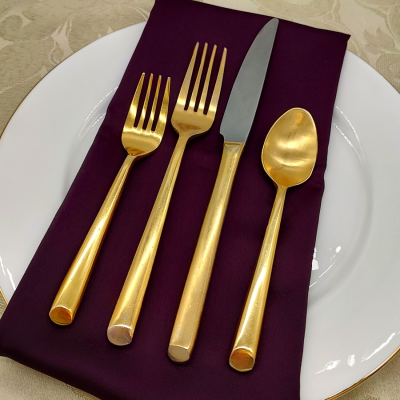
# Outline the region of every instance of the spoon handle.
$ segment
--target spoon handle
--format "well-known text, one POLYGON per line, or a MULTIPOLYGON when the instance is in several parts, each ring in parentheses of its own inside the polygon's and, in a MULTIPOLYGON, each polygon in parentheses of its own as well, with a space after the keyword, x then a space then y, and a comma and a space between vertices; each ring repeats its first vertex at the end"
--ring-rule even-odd
POLYGON ((229 360, 230 366, 235 369, 241 372, 249 371, 253 368, 255 361, 261 330, 273 263, 280 225, 284 204, 286 192, 286 188, 279 186, 277 192, 273 207, 260 253, 251 285, 248 293, 233 347, 229 360))

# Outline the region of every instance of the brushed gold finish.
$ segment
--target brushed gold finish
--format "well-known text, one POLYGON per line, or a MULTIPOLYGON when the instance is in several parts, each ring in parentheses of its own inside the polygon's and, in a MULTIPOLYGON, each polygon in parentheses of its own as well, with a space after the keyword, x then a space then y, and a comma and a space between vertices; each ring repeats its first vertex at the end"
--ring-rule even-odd
POLYGON ((265 140, 262 152, 262 161, 264 169, 277 186, 277 193, 255 271, 241 318, 233 348, 229 360, 231 367, 241 372, 250 371, 254 366, 261 330, 273 263, 285 198, 287 189, 293 186, 299 185, 304 182, 310 177, 315 165, 318 148, 317 134, 315 124, 311 115, 305 109, 295 108, 288 111, 279 118, 271 128, 265 140))
POLYGON ((222 158, 213 191, 203 223, 194 254, 184 289, 171 336, 168 349, 168 356, 175 362, 182 363, 189 360, 195 343, 209 283, 222 227, 235 175, 245 143, 239 142, 225 142, 224 145, 222 158))
MULTIPOLYGON (((400 347, 399 347, 384 361, 381 364, 368 374, 352 385, 330 397, 324 400, 334 400, 339 398, 340 397, 356 388, 362 384, 378 372, 391 361, 400 353, 400 347)), ((2 296, 6 304, 8 307, 8 303, 3 294, 2 296)), ((0 291, 1 293, 1 289, 0 287, 0 291)))
MULTIPOLYGON (((366 381, 373 376, 378 372, 397 356, 400 354, 400 346, 385 360, 377 367, 372 371, 358 381, 352 385, 330 397, 324 400, 335 400, 351 391, 361 385, 366 381)), ((12 115, 9 117, 8 121, 3 130, 3 132, 6 130, 15 113, 16 113, 26 98, 42 81, 44 78, 43 76, 30 90, 19 103, 12 115)), ((0 294, 5 302, 8 307, 8 302, 3 293, 0 286, 0 294)), ((70 57, 69 55, 63 62, 70 57)), ((2 136, 0 132, 0 141, 2 136)))
POLYGON ((61 285, 53 303, 49 315, 52 321, 59 325, 69 325, 73 320, 81 301, 102 243, 123 189, 125 183, 134 161, 155 151, 161 142, 165 128, 168 110, 170 82, 168 77, 158 120, 154 131, 151 130, 154 121, 155 113, 161 81, 161 76, 159 77, 148 123, 145 129, 143 126, 152 84, 153 75, 151 74, 138 126, 134 127, 135 119, 137 115, 140 96, 145 74, 142 74, 134 95, 125 123, 122 134, 122 143, 128 154, 115 179, 86 237, 61 285))
POLYGON ((114 344, 121 346, 129 344, 132 340, 153 265, 174 186, 186 145, 188 140, 209 130, 214 120, 221 89, 226 57, 226 49, 224 49, 216 81, 207 114, 204 114, 204 110, 211 73, 216 50, 216 45, 213 49, 198 108, 195 112, 195 105, 207 50, 207 44, 205 44, 198 73, 187 110, 185 108, 198 48, 197 42, 181 88, 171 121, 174 128, 179 135, 178 141, 175 148, 148 221, 135 255, 108 327, 107 334, 109 341, 114 344))

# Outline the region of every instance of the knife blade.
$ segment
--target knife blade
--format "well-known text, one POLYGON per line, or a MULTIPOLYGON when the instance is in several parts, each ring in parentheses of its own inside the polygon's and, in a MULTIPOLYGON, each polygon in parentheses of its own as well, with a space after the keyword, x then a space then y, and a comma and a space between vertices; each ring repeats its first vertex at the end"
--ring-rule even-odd
POLYGON ((226 211, 239 161, 252 125, 261 94, 274 43, 279 21, 273 18, 263 27, 254 40, 243 61, 233 86, 220 127, 220 132, 224 137, 224 144, 222 157, 217 177, 197 243, 183 292, 169 343, 168 354, 172 361, 181 363, 189 360, 195 343, 216 253, 226 211))
POLYGON ((279 20, 274 18, 265 25, 254 40, 241 66, 232 88, 231 92, 220 127, 220 132, 224 137, 225 141, 240 142, 245 142, 247 138, 251 128, 257 108, 262 90, 274 43, 279 20))

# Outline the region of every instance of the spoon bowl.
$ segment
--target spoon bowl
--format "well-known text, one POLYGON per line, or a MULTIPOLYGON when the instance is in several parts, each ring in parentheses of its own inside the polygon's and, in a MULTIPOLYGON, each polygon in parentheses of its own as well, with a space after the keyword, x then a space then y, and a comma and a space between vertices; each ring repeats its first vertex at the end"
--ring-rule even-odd
POLYGON ((276 184, 287 188, 298 185, 306 181, 311 175, 316 161, 318 145, 317 138, 317 133, 314 121, 310 113, 304 109, 298 108, 293 108, 281 116, 274 124, 271 128, 265 140, 261 157, 263 166, 265 171, 276 184))
POLYGON ((277 193, 251 285, 248 293, 229 361, 231 367, 241 372, 250 371, 254 367, 261 330, 275 252, 287 188, 302 184, 310 177, 315 165, 318 150, 317 131, 311 114, 302 108, 295 108, 288 111, 279 118, 271 128, 265 140, 262 152, 262 163, 265 170, 277 186, 277 193))

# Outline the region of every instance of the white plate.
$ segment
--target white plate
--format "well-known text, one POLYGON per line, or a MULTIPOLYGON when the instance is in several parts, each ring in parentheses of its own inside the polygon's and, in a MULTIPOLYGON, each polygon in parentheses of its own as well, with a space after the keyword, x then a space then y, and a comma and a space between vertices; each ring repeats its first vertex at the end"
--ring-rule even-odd
MULTIPOLYGON (((329 398, 364 379, 389 358, 400 346, 400 267, 400 214, 396 203, 400 193, 400 112, 400 96, 390 84, 369 66, 348 51, 345 57, 334 113, 324 196, 316 247, 312 263, 313 269, 310 291, 304 354, 301 377, 301 398, 309 400, 329 398)), ((24 100, 10 121, 0 141, 0 285, 8 301, 11 297, 76 174, 92 142, 144 27, 143 23, 122 30, 102 38, 70 57, 45 77, 24 100)))

